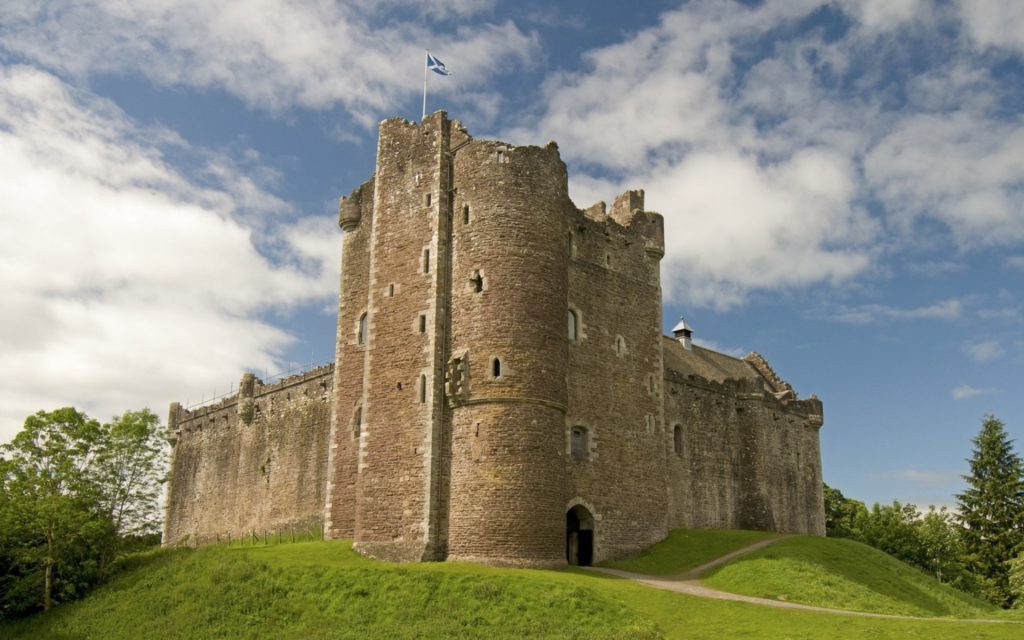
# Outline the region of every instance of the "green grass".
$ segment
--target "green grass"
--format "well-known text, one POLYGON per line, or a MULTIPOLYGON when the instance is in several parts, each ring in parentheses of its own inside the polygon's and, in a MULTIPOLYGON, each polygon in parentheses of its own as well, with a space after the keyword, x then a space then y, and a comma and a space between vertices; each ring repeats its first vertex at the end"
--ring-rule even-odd
POLYGON ((743 547, 758 541, 778 534, 769 532, 734 530, 692 530, 678 529, 670 531, 668 536, 660 542, 634 556, 623 560, 606 562, 600 565, 623 570, 651 575, 675 575, 696 567, 743 547))
POLYGON ((810 536, 793 536, 738 558, 702 577, 707 585, 725 591, 833 608, 881 613, 928 616, 992 617, 998 610, 986 603, 940 583, 930 576, 878 550, 854 541, 810 536))
POLYGON ((749 604, 693 598, 579 570, 545 571, 499 569, 456 563, 394 565, 361 558, 345 542, 318 542, 239 549, 214 548, 162 552, 143 558, 83 600, 14 624, 0 625, 0 637, 65 640, 207 638, 272 638, 314 640, 321 638, 416 639, 451 638, 629 638, 707 638, 880 639, 925 638, 929 640, 1021 638, 1020 625, 940 621, 884 620, 767 608, 749 604))

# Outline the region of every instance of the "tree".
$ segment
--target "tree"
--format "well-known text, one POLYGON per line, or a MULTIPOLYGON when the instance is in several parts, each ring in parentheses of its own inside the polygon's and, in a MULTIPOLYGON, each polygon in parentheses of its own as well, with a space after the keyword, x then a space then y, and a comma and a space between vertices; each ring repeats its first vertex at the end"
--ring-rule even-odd
POLYGON ((161 516, 158 505, 166 460, 166 446, 160 434, 158 417, 148 409, 129 411, 103 426, 104 436, 98 454, 97 468, 103 505, 120 537, 137 536, 154 533, 159 530, 161 516))
POLYGON ((858 518, 867 514, 867 510, 863 502, 845 497, 840 490, 824 484, 824 498, 826 525, 826 535, 832 537, 845 537, 860 540, 861 536, 857 528, 858 518))
POLYGON ((920 567, 933 575, 941 582, 949 583, 963 590, 973 591, 973 585, 966 575, 963 561, 964 551, 958 523, 953 514, 949 513, 945 506, 938 509, 933 505, 916 523, 920 545, 920 567))
POLYGON ((1002 422, 989 414, 983 421, 980 432, 972 441, 974 445, 973 455, 969 460, 970 474, 964 477, 969 487, 957 496, 962 526, 967 568, 977 579, 983 595, 995 603, 1005 607, 1011 605, 1013 597, 1009 590, 1009 562, 1024 550, 1024 466, 1021 459, 1013 450, 1002 422))
POLYGON ((123 536, 150 532, 159 521, 156 504, 165 460, 156 417, 147 410, 127 413, 104 426, 71 407, 29 416, 12 442, 0 447, 0 618, 40 609, 49 609, 53 603, 72 599, 101 579, 123 536))

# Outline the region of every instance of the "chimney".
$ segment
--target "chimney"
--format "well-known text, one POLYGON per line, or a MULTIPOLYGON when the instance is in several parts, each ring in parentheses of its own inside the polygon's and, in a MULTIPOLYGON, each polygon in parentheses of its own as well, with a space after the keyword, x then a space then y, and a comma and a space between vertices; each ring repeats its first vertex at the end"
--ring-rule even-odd
POLYGON ((672 330, 674 336, 682 345, 686 350, 692 350, 692 342, 691 338, 692 334, 692 329, 685 321, 683 317, 680 317, 678 324, 672 330))

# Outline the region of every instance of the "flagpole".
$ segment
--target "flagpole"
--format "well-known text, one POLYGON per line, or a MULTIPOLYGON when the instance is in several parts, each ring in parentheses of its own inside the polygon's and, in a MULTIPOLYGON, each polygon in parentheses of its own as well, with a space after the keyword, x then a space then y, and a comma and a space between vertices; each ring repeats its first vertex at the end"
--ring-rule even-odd
POLYGON ((423 94, 422 115, 422 119, 425 119, 426 115, 427 86, 428 77, 427 72, 427 56, 429 56, 429 49, 425 49, 425 56, 423 60, 423 94))

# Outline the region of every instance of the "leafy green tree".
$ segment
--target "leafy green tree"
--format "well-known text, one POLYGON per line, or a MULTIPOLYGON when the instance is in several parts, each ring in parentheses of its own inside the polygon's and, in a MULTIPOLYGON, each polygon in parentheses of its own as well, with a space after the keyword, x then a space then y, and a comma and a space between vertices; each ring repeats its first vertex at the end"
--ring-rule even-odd
POLYGON ((858 516, 856 526, 860 533, 862 541, 904 561, 920 567, 924 566, 920 536, 916 524, 920 516, 916 506, 912 504, 904 505, 895 500, 891 505, 874 504, 870 511, 858 516))
POLYGON ((1024 553, 1022 553, 1010 562, 1009 579, 1008 578, 1010 594, 1014 597, 1013 607, 1019 609, 1024 609, 1024 553))
POLYGON ((40 586, 39 599, 44 610, 50 608, 56 596, 60 599, 74 592, 82 578, 89 579, 96 569, 91 563, 78 561, 83 550, 113 544, 113 530, 99 508, 100 496, 93 469, 102 433, 100 424, 71 407, 49 412, 40 412, 26 419, 23 430, 17 434, 11 443, 2 447, 2 491, 6 494, 3 512, 4 526, 10 528, 18 544, 10 551, 22 578, 40 586))
POLYGON ((145 536, 159 531, 160 523, 159 500, 166 462, 166 445, 161 436, 159 420, 149 409, 125 412, 104 427, 102 445, 98 452, 97 477, 104 507, 121 538, 145 536))
POLYGON ((49 609, 53 603, 72 599, 100 580, 123 541, 145 539, 159 526, 158 499, 165 459, 163 444, 159 439, 157 418, 147 410, 129 412, 103 425, 70 407, 31 415, 11 443, 0 446, 0 617, 8 617, 40 609, 49 609))
POLYGON ((980 433, 973 439, 974 449, 970 462, 970 474, 964 477, 969 487, 957 496, 961 521, 967 568, 978 580, 982 595, 1001 606, 1010 606, 1013 597, 1009 589, 1009 562, 1024 550, 1024 463, 1014 451, 1001 421, 989 414, 983 421, 980 433))
POLYGON ((964 590, 971 591, 973 586, 965 573, 963 544, 959 526, 954 516, 944 506, 938 509, 933 505, 916 523, 920 545, 920 567, 933 575, 941 582, 949 583, 964 590))
POLYGON ((863 502, 845 497, 840 490, 824 484, 824 496, 826 527, 826 535, 832 537, 843 537, 860 540, 861 536, 857 527, 858 517, 866 516, 867 510, 863 502))

